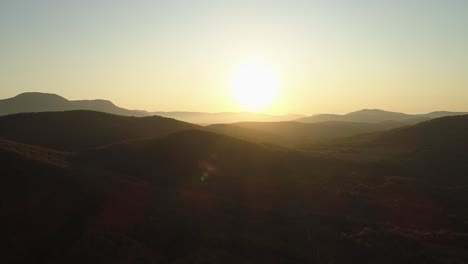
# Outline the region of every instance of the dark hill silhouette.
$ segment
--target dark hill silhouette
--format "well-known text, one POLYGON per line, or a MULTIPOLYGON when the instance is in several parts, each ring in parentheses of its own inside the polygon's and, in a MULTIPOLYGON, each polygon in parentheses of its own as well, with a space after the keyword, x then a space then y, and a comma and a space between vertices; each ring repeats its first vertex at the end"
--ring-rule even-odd
POLYGON ((228 136, 201 130, 188 130, 170 134, 164 137, 143 139, 90 150, 83 154, 92 156, 91 161, 112 166, 118 166, 120 172, 120 166, 128 166, 132 164, 130 171, 138 170, 144 173, 155 170, 148 167, 158 164, 154 161, 170 157, 181 160, 170 162, 163 162, 162 166, 172 166, 172 164, 180 164, 184 161, 196 162, 190 165, 198 166, 196 163, 205 159, 213 161, 222 161, 229 166, 233 166, 228 170, 234 170, 245 171, 245 166, 255 163, 260 163, 266 160, 278 159, 288 155, 294 156, 291 150, 283 149, 261 145, 228 136), (122 159, 122 163, 114 161, 122 159), (105 159, 99 161, 99 157, 105 159))
POLYGON ((190 130, 177 133, 174 133, 162 138, 146 139, 119 144, 92 150, 83 153, 82 160, 88 166, 100 166, 116 173, 130 174, 150 182, 156 182, 160 184, 169 184, 168 188, 173 188, 172 184, 191 183, 198 185, 204 181, 217 183, 227 192, 246 182, 260 182, 267 185, 278 184, 276 176, 284 177, 281 171, 286 172, 286 162, 296 156, 290 151, 279 151, 274 148, 262 146, 245 141, 222 135, 198 130, 190 130))
POLYGON ((466 135, 468 135, 468 115, 463 115, 461 116, 454 116, 438 118, 430 121, 421 123, 413 126, 391 131, 387 133, 383 133, 375 142, 381 144, 395 144, 431 147, 440 147, 457 148, 462 149, 468 147, 468 139, 466 135))
POLYGON ((468 115, 462 115, 458 116, 453 116, 438 118, 411 126, 404 127, 388 131, 366 135, 362 135, 342 140, 343 144, 349 144, 358 147, 364 147, 368 146, 377 147, 382 147, 401 146, 407 148, 420 148, 429 149, 441 147, 453 149, 462 149, 468 147, 468 137, 466 136, 468 132, 468 115))
POLYGON ((82 219, 93 212, 86 211, 88 196, 93 195, 84 188, 70 170, 69 163, 70 154, 0 139, 0 159, 1 163, 0 172, 1 177, 0 192, 1 205, 0 210, 0 231, 2 235, 2 245, 8 245, 8 250, 4 250, 0 258, 2 263, 39 263, 51 252, 62 249, 61 244, 67 244, 77 231, 73 223, 74 219, 78 222, 82 219), (65 238, 60 242, 55 239, 65 238))
MULTIPOLYGON (((106 171, 126 177, 126 181, 138 181, 154 187, 142 192, 151 193, 152 201, 158 201, 150 215, 153 222, 135 236, 141 239, 149 234, 161 234, 162 230, 180 230, 178 243, 192 249, 194 245, 202 245, 208 249, 209 255, 220 256, 211 245, 228 243, 230 257, 239 256, 238 246, 242 251, 248 248, 262 261, 266 260, 258 252, 276 252, 267 254, 280 262, 327 262, 330 258, 339 263, 347 263, 350 257, 363 263, 372 251, 381 262, 384 250, 390 263, 427 254, 420 250, 408 250, 408 247, 429 248, 426 242, 406 238, 408 234, 419 237, 417 229, 436 230, 449 227, 446 221, 453 221, 454 230, 463 230, 459 220, 467 216, 463 208, 468 199, 462 198, 458 204, 449 196, 455 193, 459 199, 461 190, 440 190, 437 178, 410 174, 422 172, 411 168, 408 172, 399 174, 407 167, 400 165, 390 168, 385 164, 369 162, 356 162, 324 156, 310 156, 292 151, 254 144, 226 136, 200 131, 190 130, 172 134, 162 138, 139 140, 88 151, 82 154, 79 163, 86 167, 98 166, 106 171), (448 220, 438 207, 438 202, 444 205, 447 212, 456 216, 453 220, 448 220), (350 235, 350 240, 341 240, 332 234, 338 230, 350 235), (306 249, 309 243, 313 243, 322 256, 318 257, 306 249), (355 240, 366 239, 371 246, 365 249, 355 244, 355 240), (389 231, 384 226, 391 224, 406 231, 389 231), (173 217, 164 216, 161 221, 161 210, 168 210, 173 217), (250 223, 251 229, 245 229, 235 224, 240 223, 250 223), (403 251, 393 248, 394 243, 405 245, 403 251), (390 218, 380 210, 385 210, 397 215, 390 218), (364 235, 361 230, 370 230, 371 236, 364 235), (373 226, 366 229, 366 224, 383 222, 373 226), (290 237, 288 244, 283 244, 284 237, 290 237), (201 235, 193 235, 193 230, 200 230, 201 235), (254 242, 256 238, 263 238, 262 243, 254 242), (336 255, 336 247, 343 249, 336 255), (422 181, 411 182, 414 177, 422 181), (332 253, 324 253, 333 247, 332 253), (351 230, 360 230, 355 235, 351 230)), ((448 187, 459 181, 455 178, 448 178, 438 170, 438 178, 445 178, 448 187)), ((429 254, 446 256, 446 251, 436 251, 429 254)), ((426 155, 427 162, 432 163, 438 160, 426 155)), ((189 250, 192 259, 199 254, 189 250)), ((445 243, 436 239, 430 243, 445 243)))
POLYGON ((392 121, 403 121, 411 118, 412 116, 407 114, 395 112, 391 112, 378 109, 363 109, 363 110, 352 112, 347 114, 346 116, 358 119, 363 121, 360 122, 368 122, 375 123, 373 122, 392 121))
POLYGON ((297 122, 247 122, 225 125, 213 125, 204 128, 172 119, 155 116, 149 117, 134 117, 118 116, 99 112, 76 110, 77 111, 28 113, 0 116, 0 136, 8 139, 55 149, 72 151, 95 147, 130 140, 163 136, 170 133, 190 129, 203 129, 255 142, 286 147, 302 148, 304 146, 337 138, 384 130, 400 126, 399 122, 388 122, 377 124, 365 123, 331 122, 308 124, 297 122))
MULTIPOLYGON (((44 164, 48 164, 52 166, 61 167, 66 167, 68 163, 68 158, 71 153, 61 152, 57 151, 39 147, 20 143, 0 138, 0 152, 3 156, 5 158, 9 156, 14 156, 18 159, 40 162, 44 164)), ((2 159, 2 162, 6 160, 2 159)), ((5 165, 8 163, 5 161, 5 165)))
POLYGON ((450 112, 444 111, 434 112, 426 114, 407 114, 395 112, 391 112, 378 109, 364 109, 362 110, 353 112, 343 115, 328 114, 324 114, 316 115, 298 119, 296 121, 308 123, 312 123, 328 121, 362 122, 369 123, 377 123, 387 121, 396 121, 405 123, 409 125, 418 123, 429 120, 435 118, 447 116, 463 115, 468 113, 458 112, 450 112))
POLYGON ((117 115, 142 117, 155 115, 177 119, 183 121, 202 125, 234 123, 241 122, 266 122, 297 121, 307 123, 326 122, 330 121, 351 122, 378 123, 388 121, 396 121, 404 123, 408 125, 417 123, 440 117, 467 114, 463 112, 457 112, 439 111, 426 114, 413 115, 401 113, 385 111, 377 109, 365 109, 344 115, 330 114, 323 114, 310 116, 306 117, 302 115, 291 114, 287 115, 276 115, 246 112, 227 112, 215 113, 193 112, 184 112, 180 111, 166 112, 161 111, 153 112, 125 109, 114 105, 111 101, 98 99, 96 100, 68 100, 58 95, 54 94, 34 92, 26 92, 11 98, 0 100, 0 116, 18 113, 37 112, 63 111, 78 110, 87 110, 103 112, 117 115))
POLYGON ((128 110, 114 105, 111 101, 105 100, 68 100, 58 95, 54 94, 34 92, 29 92, 20 94, 12 98, 0 100, 0 116, 18 113, 37 112, 63 111, 78 110, 87 110, 103 112, 117 115, 142 117, 156 115, 192 123, 205 125, 217 123, 227 123, 245 121, 274 121, 291 120, 303 117, 302 115, 285 115, 281 116, 257 113, 243 112, 230 112, 214 113, 192 112, 153 112, 134 110, 128 110))
POLYGON ((226 135, 237 138, 257 143, 264 144, 271 144, 281 146, 287 146, 292 145, 288 141, 286 137, 280 134, 276 133, 271 133, 253 128, 239 126, 235 124, 216 124, 205 126, 206 130, 220 134, 226 135))
POLYGON ((245 121, 268 122, 287 121, 296 119, 302 117, 302 115, 288 114, 290 115, 273 115, 260 113, 246 112, 227 112, 213 113, 191 112, 152 112, 151 114, 177 119, 183 121, 203 125, 232 123, 245 121))
POLYGON ((134 111, 125 109, 115 106, 112 102, 105 100, 81 100, 71 101, 55 94, 32 92, 20 94, 12 98, 0 100, 0 115, 6 115, 18 113, 35 112, 63 111, 78 110, 87 110, 98 111, 117 115, 130 116, 147 116, 148 114, 143 111, 134 111))
MULTIPOLYGON (((0 168, 2 177, 0 232, 9 249, 2 257, 5 263, 120 263, 124 262, 159 263, 334 263, 405 263, 444 263, 448 260, 461 263, 466 259, 466 211, 467 199, 463 188, 442 188, 430 177, 415 182, 409 175, 417 170, 403 171, 396 161, 386 164, 363 160, 357 161, 260 145, 216 133, 190 129, 163 135, 157 138, 136 139, 73 153, 64 153, 0 140, 0 157, 8 162, 0 168), (39 158, 42 152, 65 161, 66 166, 59 166, 39 158)), ((100 113, 84 112, 88 114, 116 118, 115 123, 123 118, 100 113)), ((453 182, 452 175, 436 172, 448 182, 453 182)), ((430 156, 424 156, 428 164, 437 161, 430 156)), ((453 121, 452 128, 458 129, 459 121, 453 121)), ((416 133, 432 130, 432 126, 416 133)), ((396 129, 382 134, 393 134, 396 129)), ((123 120, 141 120, 136 117, 123 120)), ((432 145, 430 140, 421 143, 432 145)))
POLYGON ((95 147, 133 139, 162 136, 170 133, 184 130, 197 128, 198 126, 172 119, 154 116, 141 118, 120 116, 100 112, 76 110, 78 111, 31 113, 26 113, 4 116, 0 116, 0 137, 20 142, 61 150, 67 150, 71 151, 95 147))
POLYGON ((331 121, 329 122, 311 123, 291 122, 245 122, 230 124, 220 124, 208 126, 207 129, 216 132, 260 143, 264 143, 299 148, 305 146, 338 138, 347 137, 365 133, 386 130, 406 125, 405 123, 393 122, 369 123, 359 123, 331 121))
POLYGON ((436 112, 432 112, 424 115, 430 118, 437 118, 450 116, 467 115, 468 113, 466 112, 457 112, 439 111, 434 111, 436 112))
MULTIPOLYGON (((1 257, 9 263, 51 262, 88 263, 97 258, 103 261, 119 261, 131 256, 147 262, 170 263, 185 262, 195 259, 203 260, 215 258, 224 263, 233 263, 274 258, 282 262, 306 260, 314 257, 306 251, 296 252, 296 246, 304 242, 305 237, 286 247, 282 247, 281 236, 298 236, 306 226, 299 226, 292 220, 275 220, 278 214, 293 216, 298 213, 287 207, 296 194, 289 189, 304 186, 293 164, 305 163, 296 154, 281 152, 226 136, 196 130, 176 133, 159 139, 147 139, 123 143, 71 155, 67 158, 70 163, 64 169, 39 163, 39 168, 26 158, 2 166, 2 176, 12 181, 3 181, 2 187, 11 191, 1 193, 2 207, 0 221, 3 241, 11 244, 7 253, 1 257), (250 227, 244 228, 243 223, 248 223, 250 227), (280 252, 271 251, 279 247, 280 252)), ((19 152, 28 152, 28 148, 41 149, 8 141, 6 149, 26 147, 19 152)), ((8 150, 7 155, 17 155, 8 150)), ((312 229, 321 232, 317 226, 312 229)), ((321 205, 328 202, 323 199, 321 205)))
POLYGON ((317 145, 315 149, 322 149, 336 157, 366 160, 378 160, 389 162, 391 167, 395 168, 395 162, 402 166, 398 173, 410 177, 416 177, 428 181, 432 179, 442 185, 458 185, 468 184, 468 151, 468 115, 452 116, 439 118, 415 125, 382 132, 378 132, 344 139, 338 139, 327 145, 317 145))

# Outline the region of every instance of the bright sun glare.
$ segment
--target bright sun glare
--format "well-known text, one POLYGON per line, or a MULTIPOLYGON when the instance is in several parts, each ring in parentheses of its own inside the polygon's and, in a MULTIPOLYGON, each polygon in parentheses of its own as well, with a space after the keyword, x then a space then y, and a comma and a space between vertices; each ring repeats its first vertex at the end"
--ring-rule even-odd
POLYGON ((250 62, 239 65, 232 74, 231 83, 231 88, 233 96, 244 109, 251 111, 258 111, 264 109, 272 102, 276 95, 278 88, 278 79, 276 73, 270 65, 256 62, 250 62))

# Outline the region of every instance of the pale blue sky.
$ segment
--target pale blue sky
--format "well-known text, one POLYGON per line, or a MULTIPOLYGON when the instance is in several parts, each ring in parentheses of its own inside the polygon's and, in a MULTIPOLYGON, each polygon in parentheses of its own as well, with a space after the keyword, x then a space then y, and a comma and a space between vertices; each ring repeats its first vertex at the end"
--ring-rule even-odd
POLYGON ((57 93, 71 99, 106 98, 126 108, 151 110, 236 111, 240 108, 229 93, 229 77, 236 65, 253 58, 261 60, 275 68, 280 80, 280 94, 268 111, 280 113, 302 113, 345 112, 363 108, 378 108, 416 113, 437 110, 468 110, 468 1, 399 0, 395 1, 346 0, 338 1, 201 1, 189 0, 183 1, 89 0, 83 1, 46 0, 42 1, 0 0, 0 98, 10 97, 25 91, 40 91, 57 93))

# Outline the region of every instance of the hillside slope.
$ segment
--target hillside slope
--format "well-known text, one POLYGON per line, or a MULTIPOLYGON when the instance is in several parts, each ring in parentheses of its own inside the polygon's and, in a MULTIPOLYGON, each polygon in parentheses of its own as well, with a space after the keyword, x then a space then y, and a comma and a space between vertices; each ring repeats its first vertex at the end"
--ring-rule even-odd
POLYGON ((312 146, 309 150, 339 158, 367 161, 382 161, 388 165, 388 172, 393 171, 399 174, 428 181, 435 181, 442 185, 460 185, 468 184, 468 144, 468 115, 444 117, 411 126, 399 128, 387 131, 379 132, 331 141, 326 144, 319 144, 312 146))
POLYGON ((169 112, 153 112, 125 109, 114 105, 111 101, 98 99, 99 100, 68 100, 58 95, 45 93, 33 92, 26 92, 18 95, 12 98, 4 99, 0 100, 0 116, 19 113, 38 112, 68 111, 75 110, 86 110, 103 112, 123 116, 133 116, 140 117, 156 115, 192 123, 205 125, 219 123, 228 123, 244 121, 280 121, 297 119, 305 116, 299 115, 276 115, 248 112, 225 112, 215 113, 193 112, 183 112, 179 111, 169 112))
POLYGON ((105 145, 128 140, 149 137, 156 137, 179 131, 198 128, 198 126, 171 119, 156 116, 139 118, 133 117, 118 116, 99 112, 76 110, 78 111, 31 113, 26 113, 4 116, 0 116, 0 137, 16 141, 39 146, 61 150, 73 151, 105 145))
POLYGON ((372 123, 376 123, 388 121, 395 121, 404 123, 408 125, 415 124, 429 120, 435 118, 468 114, 463 112, 453 112, 443 111, 433 112, 425 114, 409 114, 394 112, 386 111, 378 109, 364 109, 357 111, 348 113, 344 115, 328 114, 323 114, 315 115, 298 119, 296 121, 300 122, 311 123, 330 121, 359 122, 372 123))
POLYGON ((288 121, 303 117, 305 117, 301 115, 296 115, 292 114, 286 115, 275 115, 259 113, 251 112, 226 112, 214 113, 192 112, 153 112, 150 114, 172 118, 187 122, 203 125, 232 123, 245 121, 268 122, 288 121))
POLYGON ((468 145, 468 115, 461 115, 459 116, 452 116, 439 118, 424 122, 414 125, 366 135, 362 135, 345 139, 335 141, 335 145, 344 144, 358 148, 365 148, 400 147, 408 149, 424 149, 428 150, 441 148, 445 149, 460 150, 465 149, 468 145))
POLYGON ((85 110, 98 111, 117 115, 128 116, 147 116, 148 114, 142 111, 135 111, 129 110, 115 106, 112 102, 105 100, 80 100, 72 101, 55 94, 32 92, 23 93, 11 98, 0 100, 0 116, 19 113, 36 112, 66 111, 75 110, 85 110))
MULTIPOLYGON (((430 179, 415 181, 403 174, 396 174, 400 168, 388 170, 379 163, 357 162, 298 152, 255 144, 227 136, 198 130, 186 130, 154 138, 134 140, 68 154, 0 140, 0 156, 9 162, 1 168, 4 179, 0 225, 3 241, 10 245, 8 254, 1 256, 5 263, 214 263, 349 263, 350 258, 356 263, 428 263, 461 263, 468 258, 464 246, 467 242, 465 228, 467 198, 462 189, 441 188, 430 179), (36 159, 32 160, 20 153, 39 153, 43 152, 64 156, 67 166, 61 167, 36 159)), ((447 183, 452 181, 450 176, 443 175, 447 183)))
POLYGON ((403 124, 396 122, 370 123, 334 122, 307 123, 295 122, 243 122, 223 125, 213 125, 206 127, 210 131, 220 133, 239 138, 256 142, 289 147, 298 148, 306 147, 311 144, 315 144, 321 142, 325 142, 333 139, 346 137, 378 131, 381 131, 403 126, 403 124))

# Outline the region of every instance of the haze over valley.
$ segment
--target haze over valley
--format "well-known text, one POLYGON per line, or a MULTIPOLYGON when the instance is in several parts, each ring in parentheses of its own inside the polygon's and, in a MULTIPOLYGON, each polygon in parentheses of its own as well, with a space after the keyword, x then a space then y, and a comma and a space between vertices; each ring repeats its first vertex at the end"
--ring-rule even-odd
POLYGON ((148 262, 168 263, 202 261, 241 263, 245 261, 318 262, 354 263, 420 261, 430 259, 436 264, 466 259, 466 223, 468 200, 466 194, 468 163, 468 115, 447 112, 415 116, 378 110, 364 110, 323 120, 323 115, 298 120, 275 122, 242 122, 202 126, 139 111, 124 110, 105 100, 89 101, 84 105, 54 95, 28 94, 0 102, 1 111, 21 111, 27 98, 36 104, 28 104, 27 112, 0 116, 0 154, 4 179, 1 195, 5 206, 2 212, 2 234, 12 250, 2 258, 11 263, 35 263, 39 260, 52 260, 83 263, 99 259, 105 262, 127 258, 148 262), (432 120, 431 115, 453 115, 432 120), (109 114, 117 111, 125 115, 109 114))
POLYGON ((1 0, 0 5, 0 205, 0 263, 15 264, 134 264, 398 264, 461 264, 468 262, 468 1, 404 1, 318 0, 262 1, 188 0, 118 1, 90 0, 66 1, 1 0))

